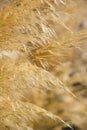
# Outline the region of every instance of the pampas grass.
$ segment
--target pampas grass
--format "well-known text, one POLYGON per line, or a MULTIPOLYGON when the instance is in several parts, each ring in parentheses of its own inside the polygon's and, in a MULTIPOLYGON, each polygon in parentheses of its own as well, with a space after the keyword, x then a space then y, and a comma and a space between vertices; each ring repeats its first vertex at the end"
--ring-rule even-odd
MULTIPOLYGON (((81 19, 85 16, 85 12, 86 6, 83 1, 76 1, 70 0, 72 1, 54 0, 24 0, 26 1, 20 0, 13 0, 6 4, 1 1, 3 6, 0 9, 0 114, 0 130, 46 130, 51 129, 57 126, 59 130, 65 126, 73 130, 74 129, 71 124, 76 122, 76 120, 80 118, 80 114, 86 114, 86 106, 84 102, 80 100, 80 98, 75 95, 72 91, 59 77, 58 71, 61 70, 56 68, 61 68, 65 63, 70 62, 70 64, 75 57, 74 49, 76 48, 82 51, 81 46, 86 43, 87 39, 87 32, 86 28, 80 31, 76 30, 74 20, 72 21, 73 18, 77 16, 77 25, 80 24, 81 19), (47 98, 51 99, 52 95, 53 97, 57 96, 54 102, 53 110, 47 104, 46 98, 47 98), (60 110, 64 109, 64 114, 57 115, 56 112, 58 109, 60 110), (79 106, 79 108, 75 110, 71 108, 73 103, 75 107, 79 106), (64 106, 67 108, 69 106, 70 113, 68 113, 64 106), (59 108, 54 108, 56 99, 57 99, 57 107, 59 108), (78 11, 80 11, 81 15, 79 18, 78 11), (68 118, 70 118, 73 120, 70 122, 68 118), (51 97, 49 97, 51 93, 51 97)), ((78 121, 77 125, 81 124, 81 120, 78 121)), ((83 116, 84 121, 86 116, 83 116)), ((62 73, 66 73, 63 71, 62 69, 62 73)))

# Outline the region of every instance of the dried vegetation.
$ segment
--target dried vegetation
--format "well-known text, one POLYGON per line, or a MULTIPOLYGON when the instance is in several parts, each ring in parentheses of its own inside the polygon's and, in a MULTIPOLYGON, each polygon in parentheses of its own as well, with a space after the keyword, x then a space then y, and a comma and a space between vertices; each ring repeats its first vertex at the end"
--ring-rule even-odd
POLYGON ((1 5, 0 10, 0 130, 73 130, 86 130, 87 118, 87 111, 86 109, 87 105, 86 101, 87 93, 87 83, 86 79, 87 75, 87 60, 86 56, 87 46, 87 12, 86 14, 87 5, 85 0, 22 0, 13 0, 7 3, 4 1, 0 0, 1 5))

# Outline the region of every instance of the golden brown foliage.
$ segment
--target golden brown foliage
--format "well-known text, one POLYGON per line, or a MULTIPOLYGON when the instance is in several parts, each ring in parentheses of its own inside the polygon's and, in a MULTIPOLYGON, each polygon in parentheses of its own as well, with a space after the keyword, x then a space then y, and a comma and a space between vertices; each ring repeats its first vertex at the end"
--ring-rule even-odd
MULTIPOLYGON (((70 62, 71 66, 74 61, 77 66, 76 59, 76 54, 79 55, 79 52, 75 52, 76 48, 80 50, 80 55, 84 48, 81 49, 81 44, 85 44, 87 41, 87 32, 86 25, 82 28, 81 22, 85 19, 86 15, 86 4, 81 0, 71 1, 67 0, 66 1, 60 0, 13 0, 7 4, 3 3, 3 7, 0 8, 0 114, 0 130, 41 130, 56 129, 56 125, 58 130, 61 130, 64 125, 74 130, 70 124, 74 124, 78 126, 83 130, 86 130, 81 126, 86 123, 86 101, 72 92, 74 90, 70 87, 68 88, 67 86, 71 86, 70 84, 74 79, 74 78, 67 80, 68 73, 73 68, 67 63, 70 62), (67 66, 63 67, 65 63, 67 66)), ((86 77, 87 75, 83 76, 86 77)))

